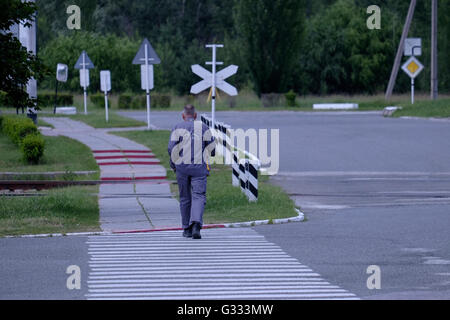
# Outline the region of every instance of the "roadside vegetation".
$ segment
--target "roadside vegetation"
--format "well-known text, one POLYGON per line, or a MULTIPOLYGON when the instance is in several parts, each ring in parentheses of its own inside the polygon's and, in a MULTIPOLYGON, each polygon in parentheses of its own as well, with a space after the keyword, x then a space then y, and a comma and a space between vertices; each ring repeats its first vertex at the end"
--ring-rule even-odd
POLYGON ((427 100, 417 101, 414 105, 408 104, 401 105, 402 109, 395 112, 393 117, 398 117, 409 116, 414 117, 437 118, 450 118, 450 98, 442 99, 434 101, 427 100))
MULTIPOLYGON (((35 164, 30 163, 25 160, 20 150, 6 135, 0 133, 0 172, 38 173, 53 172, 67 172, 67 176, 76 171, 95 171, 98 173, 88 176, 81 176, 77 177, 73 174, 73 180, 80 179, 98 179, 99 175, 99 168, 89 148, 82 144, 69 138, 60 136, 56 137, 41 136, 45 144, 45 150, 41 159, 35 164)), ((39 175, 28 176, 23 175, 20 180, 25 179, 39 179, 39 175)))
MULTIPOLYGON (((216 111, 253 111, 262 112, 285 111, 305 111, 324 112, 313 110, 313 105, 320 103, 355 103, 359 104, 359 109, 354 111, 373 111, 382 110, 388 106, 410 106, 410 94, 394 95, 390 101, 385 101, 384 94, 370 95, 330 95, 318 96, 310 95, 304 96, 296 95, 291 103, 284 94, 275 94, 259 97, 249 89, 242 89, 237 97, 230 97, 223 93, 218 96, 216 106, 216 111)), ((96 128, 133 127, 146 126, 146 123, 118 115, 117 112, 147 111, 144 103, 139 107, 133 106, 129 108, 119 108, 120 94, 109 96, 109 123, 106 122, 104 107, 98 107, 89 102, 88 108, 89 116, 84 116, 83 96, 78 94, 74 96, 74 105, 77 109, 78 114, 73 116, 61 115, 55 115, 58 117, 62 116, 81 121, 96 128)), ((211 112, 211 103, 207 92, 198 96, 170 94, 170 106, 162 108, 152 106, 151 112, 172 111, 179 112, 188 103, 195 105, 197 110, 201 112, 211 112)), ((431 102, 428 94, 416 94, 416 100, 417 106, 436 105, 437 112, 450 103, 450 95, 443 95, 435 102, 431 102)), ((40 116, 54 116, 51 108, 44 108, 40 116)))
POLYGON ((15 196, 0 194, 0 236, 13 235, 53 233, 60 233, 96 231, 100 231, 99 222, 99 212, 97 196, 98 190, 98 186, 89 186, 85 187, 74 187, 49 190, 38 192, 42 195, 15 196))
MULTIPOLYGON (((269 183, 268 177, 260 176, 259 181, 259 198, 257 203, 250 203, 246 197, 239 188, 233 187, 231 183, 231 167, 220 165, 213 165, 211 174, 208 179, 207 200, 204 217, 205 223, 213 224, 218 223, 241 222, 256 220, 266 220, 293 217, 297 215, 294 203, 282 189, 269 183)), ((141 131, 137 132, 121 132, 115 134, 132 140, 149 147, 161 162, 167 171, 169 180, 176 180, 175 176, 169 165, 169 156, 167 150, 167 146, 170 135, 169 131, 141 131)), ((174 184, 172 191, 175 197, 178 197, 178 188, 174 184)))

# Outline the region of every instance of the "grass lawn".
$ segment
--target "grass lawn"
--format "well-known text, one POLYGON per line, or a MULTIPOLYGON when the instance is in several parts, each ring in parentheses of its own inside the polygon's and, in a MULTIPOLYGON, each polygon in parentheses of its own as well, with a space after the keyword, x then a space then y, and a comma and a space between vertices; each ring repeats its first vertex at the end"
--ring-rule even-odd
POLYGON ((74 187, 44 191, 46 196, 24 197, 0 196, 0 236, 28 234, 53 233, 61 233, 91 231, 100 231, 99 222, 99 212, 97 196, 98 190, 98 186, 90 186, 86 187, 74 187))
POLYGON ((394 113, 394 117, 410 116, 419 117, 447 118, 450 118, 450 99, 442 98, 435 101, 426 100, 422 100, 417 102, 413 105, 409 103, 399 105, 404 109, 399 110, 394 113))
MULTIPOLYGON (((210 176, 208 179, 207 202, 204 217, 205 223, 215 223, 242 222, 256 220, 276 219, 292 217, 297 215, 294 203, 282 189, 269 183, 268 178, 263 176, 259 178, 259 200, 255 203, 249 203, 248 199, 242 193, 239 188, 233 187, 231 183, 231 168, 226 166, 218 165, 214 165, 210 176)), ((175 176, 169 166, 169 156, 167 152, 167 146, 169 139, 170 131, 140 131, 138 132, 126 132, 114 133, 120 136, 133 140, 150 148, 161 161, 168 171, 168 179, 174 180, 175 176)), ((177 188, 172 189, 176 195, 177 188)))
MULTIPOLYGON (((388 106, 404 104, 408 104, 410 100, 410 94, 394 95, 390 101, 385 100, 384 94, 372 95, 338 95, 316 96, 309 95, 307 96, 297 96, 295 107, 288 107, 282 94, 279 104, 273 107, 264 107, 261 99, 257 97, 254 93, 248 90, 242 90, 237 97, 229 97, 223 94, 217 98, 216 107, 216 111, 305 111, 324 112, 321 110, 313 110, 313 104, 320 103, 359 103, 359 109, 355 111, 362 111, 381 110, 388 106)), ((181 96, 171 95, 171 107, 166 109, 154 108, 151 110, 155 112, 162 111, 180 111, 185 104, 190 103, 194 104, 199 112, 210 112, 211 108, 211 104, 206 93, 195 96, 181 96)), ((428 95, 417 95, 417 101, 429 101, 428 95)), ((129 109, 120 111, 131 111, 129 109)), ((143 108, 138 110, 145 111, 143 108)))
POLYGON ((40 113, 40 117, 68 117, 68 118, 86 123, 86 124, 95 128, 114 128, 135 127, 146 126, 147 123, 120 116, 113 110, 109 110, 109 120, 110 121, 106 122, 105 111, 104 109, 94 108, 90 108, 88 111, 88 115, 85 115, 81 108, 78 107, 77 110, 78 114, 74 115, 54 115, 50 109, 43 109, 44 113, 40 113))
MULTIPOLYGON (((82 176, 72 177, 72 179, 77 179, 90 180, 99 178, 99 168, 89 148, 81 143, 66 137, 51 137, 43 136, 45 143, 45 148, 44 155, 39 164, 35 165, 31 165, 24 161, 19 147, 12 143, 8 137, 0 132, 0 172, 67 172, 67 177, 72 176, 71 172, 78 171, 97 171, 96 174, 89 176, 82 176)), ((39 179, 39 176, 24 176, 20 179, 39 179)))

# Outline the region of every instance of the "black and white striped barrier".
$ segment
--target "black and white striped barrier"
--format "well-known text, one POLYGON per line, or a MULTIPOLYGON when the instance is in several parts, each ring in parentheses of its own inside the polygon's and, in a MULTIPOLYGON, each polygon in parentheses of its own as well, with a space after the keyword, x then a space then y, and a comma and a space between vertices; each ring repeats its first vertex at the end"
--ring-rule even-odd
POLYGON ((255 163, 255 161, 250 160, 246 160, 246 167, 247 181, 246 190, 247 196, 251 202, 257 201, 258 197, 258 174, 257 163, 255 163))
POLYGON ((233 155, 232 170, 232 184, 233 186, 238 187, 240 186, 240 171, 238 154, 237 152, 233 152, 232 157, 233 155))
MULTIPOLYGON (((232 185, 236 187, 240 187, 243 193, 248 197, 249 201, 253 202, 258 200, 258 178, 259 162, 258 160, 245 158, 241 159, 239 155, 244 154, 250 155, 248 153, 240 151, 234 146, 232 144, 230 137, 230 126, 216 121, 213 134, 217 140, 217 142, 221 147, 216 150, 221 153, 226 160, 225 163, 231 163, 232 169, 232 185)), ((201 121, 211 129, 212 125, 212 120, 202 114, 201 121)))

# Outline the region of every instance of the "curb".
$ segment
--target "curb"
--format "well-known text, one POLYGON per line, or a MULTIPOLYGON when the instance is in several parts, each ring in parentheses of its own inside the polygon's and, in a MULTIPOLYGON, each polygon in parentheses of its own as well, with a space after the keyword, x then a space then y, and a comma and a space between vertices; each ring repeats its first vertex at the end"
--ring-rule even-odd
POLYGON ((302 222, 305 220, 305 216, 303 212, 296 208, 295 210, 297 211, 298 215, 297 217, 286 218, 282 219, 266 220, 253 221, 249 222, 233 223, 225 224, 225 227, 228 228, 250 227, 265 225, 274 224, 272 225, 279 224, 283 224, 295 222, 302 222))
POLYGON ((430 118, 423 117, 405 116, 401 116, 400 119, 413 120, 426 120, 436 122, 443 122, 448 123, 450 122, 450 118, 440 118, 428 117, 430 118))
MULTIPOLYGON (((303 222, 305 219, 305 215, 299 209, 295 208, 299 216, 289 218, 269 220, 262 220, 245 222, 231 223, 222 224, 206 225, 203 226, 202 229, 207 229, 230 228, 244 228, 264 225, 268 225, 283 224, 295 222, 303 222)), ((122 234, 145 233, 157 232, 172 231, 182 231, 184 228, 160 228, 162 229, 140 230, 130 230, 116 231, 112 231, 112 234, 122 234)))
POLYGON ((39 234, 23 235, 9 236, 5 236, 0 238, 37 238, 56 237, 77 236, 84 236, 105 235, 110 235, 113 233, 103 231, 99 231, 97 232, 89 232, 69 233, 59 233, 39 234))
MULTIPOLYGON (((110 232, 105 231, 93 232, 67 233, 42 234, 28 235, 6 236, 1 238, 39 238, 54 237, 77 236, 93 236, 125 234, 151 233, 155 232, 182 231, 182 228, 163 228, 159 229, 137 230, 110 231, 110 232)), ((236 223, 220 224, 206 225, 201 229, 213 229, 236 228, 245 228, 264 225, 270 225, 283 224, 295 222, 302 222, 305 220, 305 216, 303 212, 296 208, 298 215, 297 217, 286 218, 282 219, 266 220, 253 221, 236 223)))

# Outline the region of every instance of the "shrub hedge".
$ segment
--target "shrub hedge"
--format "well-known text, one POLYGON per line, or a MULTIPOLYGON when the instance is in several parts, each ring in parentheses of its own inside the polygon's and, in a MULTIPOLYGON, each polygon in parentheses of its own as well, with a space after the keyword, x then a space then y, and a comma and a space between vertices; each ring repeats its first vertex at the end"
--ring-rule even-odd
POLYGON ((31 119, 27 118, 6 117, 2 122, 2 130, 16 145, 20 145, 20 144, 25 137, 30 134, 40 134, 37 128, 34 124, 31 119))
POLYGON ((90 99, 91 102, 97 107, 101 108, 105 108, 104 95, 103 93, 97 93, 89 95, 90 99))
POLYGON ((30 118, 8 117, 0 117, 0 131, 6 135, 22 150, 25 161, 35 164, 41 159, 44 153, 45 146, 45 142, 36 126, 30 118))
MULTIPOLYGON (((138 95, 130 93, 124 93, 119 96, 119 100, 118 105, 119 109, 145 109, 147 104, 146 103, 146 95, 138 95)), ((169 95, 161 94, 153 93, 155 94, 151 94, 151 108, 169 108, 171 105, 171 98, 169 95)))
POLYGON ((22 141, 21 146, 22 153, 23 151, 24 160, 30 163, 37 164, 44 154, 45 142, 41 136, 36 134, 27 135, 22 141))
POLYGON ((291 90, 285 94, 286 103, 288 107, 295 107, 296 105, 296 93, 292 90, 291 90))
POLYGON ((118 101, 118 108, 121 109, 130 109, 131 107, 134 95, 130 93, 124 93, 120 95, 118 101))
MULTIPOLYGON (((47 92, 43 93, 39 93, 38 96, 38 106, 43 107, 53 107, 55 103, 55 93, 47 92)), ((74 98, 73 94, 67 93, 58 93, 56 101, 57 106, 72 106, 73 104, 74 98)))

